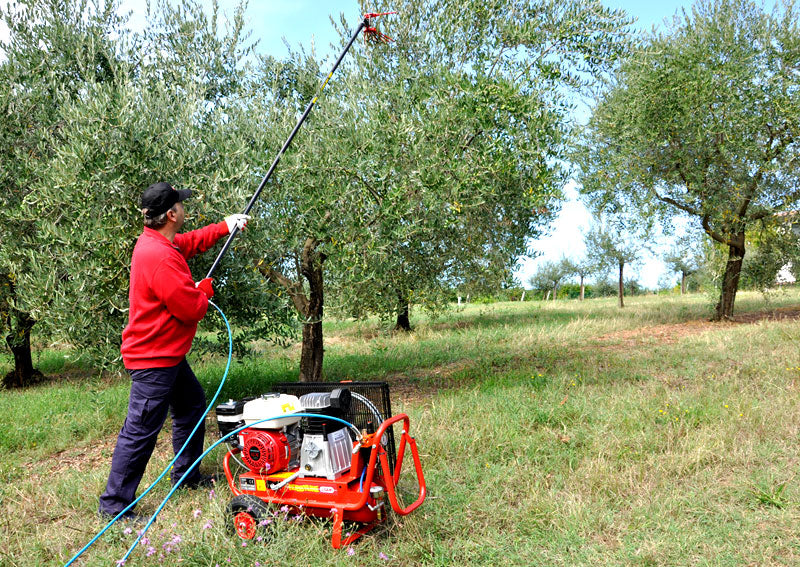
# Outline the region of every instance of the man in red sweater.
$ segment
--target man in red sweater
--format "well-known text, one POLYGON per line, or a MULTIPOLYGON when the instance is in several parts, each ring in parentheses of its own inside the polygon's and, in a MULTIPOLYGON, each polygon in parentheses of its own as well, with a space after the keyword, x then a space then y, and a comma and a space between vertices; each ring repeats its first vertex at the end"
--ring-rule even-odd
MULTIPOLYGON (((207 250, 236 227, 243 229, 249 217, 245 215, 231 215, 222 222, 182 234, 178 232, 184 224, 183 201, 191 195, 191 190, 176 190, 167 183, 161 182, 150 186, 141 196, 145 227, 134 248, 131 265, 129 299, 129 322, 122 335, 121 351, 124 363, 132 379, 127 417, 118 436, 106 489, 100 498, 99 512, 104 516, 116 516, 132 502, 169 409, 173 420, 172 444, 176 453, 185 443, 194 427, 202 418, 206 405, 205 394, 185 358, 195 336, 198 322, 206 315, 209 300, 214 294, 210 277, 195 284, 187 263, 188 259, 207 250)), ((175 463, 171 473, 172 484, 177 483, 195 460, 202 454, 205 423, 201 423, 185 450, 175 463)), ((205 480, 195 468, 181 485, 196 487, 205 480)), ((135 517, 131 510, 125 515, 135 517)))

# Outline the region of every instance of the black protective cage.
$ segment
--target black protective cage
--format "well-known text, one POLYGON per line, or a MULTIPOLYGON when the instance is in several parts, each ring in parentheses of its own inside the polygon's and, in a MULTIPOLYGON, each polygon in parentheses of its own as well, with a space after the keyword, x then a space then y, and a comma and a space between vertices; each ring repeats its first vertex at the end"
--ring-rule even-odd
MULTIPOLYGON (((348 388, 352 394, 358 394, 370 401, 380 414, 384 421, 392 416, 388 382, 285 382, 274 385, 274 389, 278 392, 299 397, 305 394, 316 392, 330 392, 338 388, 348 388)), ((381 421, 377 422, 373 412, 368 405, 354 396, 351 400, 349 409, 344 419, 355 425, 358 429, 373 432, 380 427, 381 421)), ((396 449, 393 429, 389 427, 386 432, 386 438, 384 446, 388 457, 390 468, 393 475, 396 461, 396 449)))

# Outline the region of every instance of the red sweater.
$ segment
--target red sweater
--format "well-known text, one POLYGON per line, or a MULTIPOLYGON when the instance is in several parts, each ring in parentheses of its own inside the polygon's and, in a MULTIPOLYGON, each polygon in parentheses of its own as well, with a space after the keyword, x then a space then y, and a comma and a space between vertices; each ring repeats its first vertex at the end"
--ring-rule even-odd
POLYGON ((208 297, 196 287, 187 263, 188 259, 211 248, 219 239, 229 233, 226 222, 222 222, 182 234, 177 234, 172 242, 156 230, 145 227, 136 244, 132 256, 129 297, 129 322, 122 334, 121 352, 126 369, 137 369, 170 367, 179 364, 190 349, 199 322, 208 310, 208 297))

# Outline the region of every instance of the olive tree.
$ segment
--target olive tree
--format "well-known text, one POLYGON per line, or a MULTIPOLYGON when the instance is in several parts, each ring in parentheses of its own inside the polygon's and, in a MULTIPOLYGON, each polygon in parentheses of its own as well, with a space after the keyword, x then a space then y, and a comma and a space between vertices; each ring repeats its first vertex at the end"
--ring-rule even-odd
POLYGON ((3 166, 0 170, 0 322, 0 328, 13 355, 15 367, 2 381, 7 386, 23 387, 39 374, 33 367, 31 351, 31 330, 41 318, 42 301, 49 302, 51 298, 38 299, 30 275, 44 259, 41 250, 57 251, 59 242, 43 239, 39 217, 27 210, 29 204, 40 199, 40 188, 45 185, 43 164, 50 160, 66 125, 61 110, 83 95, 85 83, 110 84, 124 74, 125 64, 120 41, 122 22, 116 14, 114 2, 99 1, 91 5, 74 0, 21 0, 13 4, 0 6, 0 17, 9 28, 9 40, 0 44, 6 58, 0 64, 0 154, 3 166))
MULTIPOLYGON (((483 2, 405 2, 391 6, 401 14, 386 21, 382 30, 397 41, 388 46, 355 45, 281 165, 262 210, 270 219, 275 256, 263 259, 262 273, 295 301, 305 327, 300 379, 318 379, 322 366, 322 297, 334 297, 333 305, 347 314, 376 313, 397 318, 398 327, 408 328, 408 306, 411 302, 433 309, 445 304, 448 289, 480 279, 490 284, 505 281, 518 258, 526 252, 526 239, 538 234, 557 209, 562 175, 556 164, 567 131, 565 99, 559 89, 582 82, 576 70, 598 70, 617 55, 626 20, 594 2, 538 3, 529 7, 506 1, 487 7, 483 2)), ((297 52, 287 62, 264 61, 263 99, 294 117, 314 93, 316 69, 312 54, 297 52)), ((353 29, 343 22, 340 33, 344 41, 353 29)), ((380 11, 385 7, 380 2, 369 9, 380 11)))
POLYGON ((666 264, 674 271, 680 274, 680 292, 682 296, 687 293, 687 278, 701 269, 704 259, 702 241, 695 234, 687 234, 677 239, 672 247, 664 254, 663 259, 666 264))
POLYGON ((546 261, 539 265, 535 273, 529 278, 528 283, 533 289, 537 289, 548 294, 552 293, 552 298, 555 302, 557 295, 558 287, 563 280, 572 275, 572 267, 567 259, 563 258, 559 261, 546 261))
POLYGON ((614 269, 618 270, 618 301, 620 309, 624 307, 624 269, 626 265, 634 264, 640 256, 640 247, 633 239, 618 228, 613 227, 613 225, 605 226, 601 224, 588 232, 585 237, 587 252, 587 256, 600 273, 614 269))
POLYGON ((749 226, 778 212, 794 209, 800 200, 800 112, 798 52, 800 48, 800 13, 794 1, 780 2, 771 14, 750 0, 701 0, 690 10, 676 16, 669 30, 646 37, 641 45, 622 66, 596 106, 586 134, 581 165, 584 191, 598 207, 628 207, 648 219, 659 213, 664 219, 677 214, 693 216, 709 237, 728 250, 715 319, 731 317, 746 249, 746 234, 749 226))
MULTIPOLYGON (((242 129, 240 117, 245 111, 237 94, 242 80, 238 65, 247 50, 242 48, 241 19, 225 34, 218 33, 215 22, 194 2, 185 2, 176 8, 164 3, 152 14, 147 34, 132 47, 111 80, 84 79, 77 94, 57 108, 58 129, 50 133, 47 144, 53 149, 34 163, 35 182, 21 209, 21 217, 35 219, 36 238, 31 241, 27 270, 18 277, 19 288, 36 319, 50 331, 69 342, 94 363, 109 366, 119 363, 120 334, 126 320, 130 256, 142 223, 139 201, 143 188, 160 179, 196 191, 187 205, 187 230, 222 220, 223 215, 241 209, 254 180, 249 161, 251 146, 264 143, 254 132, 242 129)), ((266 337, 286 335, 285 304, 263 291, 262 281, 247 255, 247 239, 241 239, 217 276, 217 301, 239 329, 239 344, 256 334, 266 337)), ((210 253, 190 262, 196 278, 200 280, 214 255, 210 253)), ((208 317, 221 331, 221 321, 208 317)))
POLYGON ((603 8, 599 2, 571 1, 558 4, 550 2, 408 2, 378 2, 377 10, 398 10, 399 17, 387 20, 385 32, 396 39, 389 55, 368 66, 364 81, 384 99, 379 128, 395 138, 408 140, 400 153, 377 145, 372 163, 378 168, 379 179, 409 185, 410 194, 428 196, 423 207, 416 207, 409 218, 395 220, 388 228, 395 231, 402 223, 419 224, 424 214, 428 231, 415 234, 412 240, 396 239, 381 267, 384 273, 347 287, 362 296, 391 299, 392 293, 380 293, 375 286, 398 290, 396 303, 373 304, 373 310, 405 315, 409 300, 430 308, 441 306, 442 290, 456 288, 495 292, 509 276, 519 258, 527 253, 527 242, 543 233, 557 210, 564 178, 558 166, 570 128, 566 95, 590 84, 624 50, 627 21, 622 13, 603 8), (412 132, 408 123, 420 118, 419 126, 412 132))
POLYGON ((594 272, 596 268, 591 260, 588 257, 584 256, 577 259, 566 259, 566 268, 569 275, 576 276, 578 277, 580 289, 580 294, 579 298, 581 302, 585 297, 585 279, 594 272))

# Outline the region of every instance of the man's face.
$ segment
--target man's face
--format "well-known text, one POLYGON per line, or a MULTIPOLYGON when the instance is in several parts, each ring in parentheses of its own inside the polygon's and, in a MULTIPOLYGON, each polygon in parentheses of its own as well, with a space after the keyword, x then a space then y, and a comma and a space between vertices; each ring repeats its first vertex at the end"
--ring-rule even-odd
POLYGON ((171 218, 176 225, 176 231, 180 230, 184 224, 185 218, 185 212, 184 207, 182 202, 177 202, 174 206, 174 218, 171 218))

